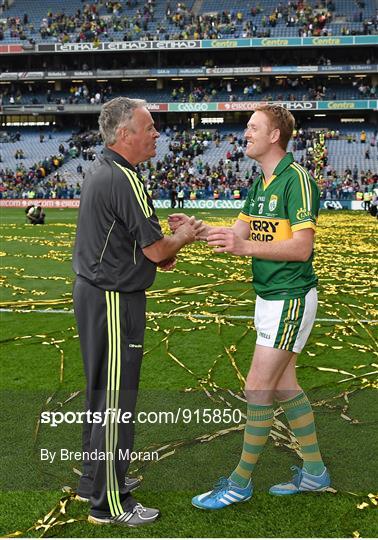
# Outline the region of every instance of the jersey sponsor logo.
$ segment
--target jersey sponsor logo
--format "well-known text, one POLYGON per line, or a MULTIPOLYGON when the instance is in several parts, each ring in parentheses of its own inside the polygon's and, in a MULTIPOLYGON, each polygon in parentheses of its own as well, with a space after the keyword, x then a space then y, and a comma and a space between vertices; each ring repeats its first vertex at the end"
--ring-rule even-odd
POLYGON ((263 332, 259 332, 259 336, 260 336, 265 339, 269 339, 268 340, 272 337, 268 334, 263 332))
POLYGON ((266 220, 253 220, 252 225, 253 230, 258 231, 271 232, 275 233, 279 224, 279 222, 274 222, 266 220))
POLYGON ((144 347, 140 344, 138 344, 130 343, 129 346, 129 348, 139 348, 137 349, 144 347))
POLYGON ((252 240, 263 241, 268 242, 274 240, 274 236, 277 231, 277 228, 280 222, 274 222, 266 220, 253 220, 251 223, 251 228, 252 232, 251 236, 252 240))
POLYGON ((274 240, 274 236, 270 234, 252 232, 251 236, 252 240, 256 241, 269 242, 274 240))
POLYGON ((276 209, 277 205, 278 197, 277 195, 272 194, 269 203, 269 211, 272 212, 276 209))
POLYGON ((303 208, 301 208, 297 211, 296 216, 296 218, 298 221, 303 220, 309 218, 313 218, 312 212, 303 208))
POLYGON ((250 219, 251 239, 256 241, 269 242, 275 240, 286 240, 292 238, 292 233, 289 221, 286 219, 275 218, 277 219, 270 219, 266 217, 260 218, 251 216, 250 219))

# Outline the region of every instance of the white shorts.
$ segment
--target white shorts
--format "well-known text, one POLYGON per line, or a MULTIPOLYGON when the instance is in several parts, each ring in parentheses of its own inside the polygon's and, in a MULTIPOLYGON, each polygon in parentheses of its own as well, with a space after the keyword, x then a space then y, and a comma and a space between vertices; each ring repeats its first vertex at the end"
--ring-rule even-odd
POLYGON ((257 333, 257 339, 256 343, 259 345, 300 353, 305 345, 309 336, 314 323, 317 309, 318 296, 316 288, 312 288, 304 297, 284 300, 265 300, 257 295, 255 310, 255 325, 257 333))

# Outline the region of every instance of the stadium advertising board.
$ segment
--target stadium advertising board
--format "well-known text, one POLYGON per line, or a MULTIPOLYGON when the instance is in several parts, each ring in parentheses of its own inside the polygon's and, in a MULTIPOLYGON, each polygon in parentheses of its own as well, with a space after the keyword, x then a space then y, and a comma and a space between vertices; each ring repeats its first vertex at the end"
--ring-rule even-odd
POLYGON ((317 108, 320 110, 346 110, 369 109, 377 109, 377 100, 338 100, 336 101, 319 101, 317 104, 317 108))
POLYGON ((190 75, 205 74, 206 72, 206 68, 179 68, 178 70, 178 74, 181 75, 190 75))
MULTIPOLYGON (((258 106, 265 105, 269 103, 280 105, 294 111, 321 110, 337 110, 341 111, 356 110, 377 110, 377 104, 378 100, 341 100, 339 101, 321 101, 317 102, 307 101, 274 101, 270 102, 264 101, 219 102, 204 102, 192 103, 186 102, 174 103, 170 102, 160 103, 149 103, 148 107, 151 111, 160 112, 212 112, 216 111, 220 112, 231 111, 254 111, 258 106)), ((16 104, 12 105, 6 104, 2 108, 3 112, 8 114, 31 113, 53 113, 57 114, 66 113, 98 113, 102 106, 98 104, 16 104)))
POLYGON ((0 45, 0 54, 6 54, 25 53, 29 53, 34 51, 24 49, 22 45, 18 44, 20 45, 0 45))
POLYGON ((21 208, 26 208, 31 205, 39 205, 45 208, 79 208, 80 204, 80 199, 0 199, 0 207, 21 208))
MULTIPOLYGON (((185 200, 185 209, 202 209, 206 210, 219 209, 237 209, 239 210, 243 208, 245 201, 243 200, 213 200, 211 199, 207 200, 185 200)), ((154 206, 156 209, 171 208, 171 200, 154 200, 154 206)))
POLYGON ((249 66, 234 68, 230 67, 224 68, 205 68, 201 67, 193 68, 138 69, 117 69, 111 70, 103 69, 91 70, 69 71, 60 70, 54 71, 5 72, 0 74, 0 80, 8 81, 15 80, 21 80, 62 79, 74 77, 79 77, 83 79, 95 79, 99 77, 114 78, 128 77, 139 78, 144 78, 149 76, 170 77, 179 75, 183 77, 188 77, 204 75, 214 76, 264 74, 285 74, 298 73, 302 75, 322 72, 333 73, 347 73, 351 71, 361 73, 369 73, 378 71, 378 64, 364 65, 359 64, 357 65, 348 65, 314 66, 310 65, 302 66, 265 66, 261 68, 254 66, 249 66))
POLYGON ((202 40, 201 45, 202 48, 208 48, 212 49, 217 48, 243 48, 251 46, 251 39, 215 39, 213 40, 202 40))
MULTIPOLYGON (((0 199, 0 207, 17 208, 25 208, 31 205, 40 205, 46 208, 79 208, 80 203, 80 199, 0 199)), ((206 200, 185 200, 185 209, 198 209, 209 210, 230 209, 241 210, 244 206, 245 200, 217 200, 210 199, 206 200)), ((363 210, 363 201, 339 200, 322 200, 319 208, 330 210, 363 210)), ((167 209, 171 208, 171 201, 168 199, 153 200, 155 209, 167 209)))
MULTIPOLYGON (((0 199, 0 207, 25 208, 30 205, 40 205, 46 208, 78 208, 80 204, 80 199, 0 199)), ((244 205, 244 200, 194 200, 196 201, 185 200, 185 208, 194 209, 241 209, 244 205)), ((157 209, 170 208, 172 203, 168 200, 154 200, 154 207, 157 209)))
MULTIPOLYGON (((356 110, 377 110, 377 100, 351 100, 341 101, 334 101, 317 102, 307 101, 274 101, 270 102, 264 101, 219 102, 205 102, 191 103, 187 102, 173 103, 149 103, 148 107, 151 111, 160 112, 212 112, 216 111, 220 112, 231 111, 254 111, 258 106, 265 105, 269 103, 283 106, 290 110, 296 111, 319 110, 337 110, 341 111, 356 110)), ((98 113, 102 106, 98 104, 17 104, 11 105, 6 103, 2 108, 3 112, 8 114, 31 113, 53 113, 57 114, 68 113, 98 113)))
POLYGON ((201 40, 134 41, 90 43, 70 43, 38 44, 31 48, 26 49, 23 45, 0 45, 0 53, 10 54, 19 53, 46 53, 50 52, 63 53, 97 52, 106 51, 110 52, 126 50, 143 51, 153 50, 208 49, 262 48, 301 47, 324 47, 343 46, 378 45, 378 35, 361 35, 359 36, 322 36, 303 38, 298 37, 276 38, 252 38, 201 40))
POLYGON ((248 101, 244 102, 224 102, 218 103, 218 110, 221 111, 251 111, 255 110, 257 107, 268 104, 266 103, 268 102, 248 101))
POLYGON ((19 77, 19 73, 17 72, 6 72, 0 74, 0 80, 17 80, 19 77))
POLYGON ((320 208, 328 210, 356 210, 361 211, 365 210, 363 201, 355 200, 339 200, 328 199, 324 200, 321 200, 320 208))
POLYGON ((106 51, 110 52, 126 50, 137 50, 141 51, 150 50, 164 50, 171 49, 175 50, 186 49, 192 49, 201 48, 201 40, 176 40, 174 41, 133 41, 117 42, 87 43, 56 43, 52 45, 52 49, 48 51, 44 48, 44 52, 87 52, 106 51))
MULTIPOLYGON (((364 203, 363 201, 359 201, 355 200, 356 201, 350 201, 351 203, 350 209, 353 210, 365 210, 364 207, 364 203)), ((349 201, 344 201, 347 202, 349 201)))
MULTIPOLYGON (((359 201, 343 200, 336 200, 329 199, 325 200, 321 200, 320 205, 320 209, 331 210, 348 210, 352 209, 352 202, 357 202, 359 201)), ((363 208, 359 208, 357 209, 361 209, 363 208)))
POLYGON ((206 103, 208 102, 192 103, 185 102, 181 103, 168 103, 168 112, 198 112, 215 111, 219 110, 218 107, 218 103, 206 103))
POLYGON ((257 107, 271 103, 272 104, 277 104, 283 106, 288 109, 293 110, 317 110, 317 103, 309 101, 308 102, 294 101, 279 102, 255 101, 248 101, 246 102, 222 102, 217 104, 219 111, 244 111, 255 110, 257 107))
POLYGON ((168 104, 166 103, 148 103, 147 105, 147 109, 152 112, 167 112, 168 110, 168 104))

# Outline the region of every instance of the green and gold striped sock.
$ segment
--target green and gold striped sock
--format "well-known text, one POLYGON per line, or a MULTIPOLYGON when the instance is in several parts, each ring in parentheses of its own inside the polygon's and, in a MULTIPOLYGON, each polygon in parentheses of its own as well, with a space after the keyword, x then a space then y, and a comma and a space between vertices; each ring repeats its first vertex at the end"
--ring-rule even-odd
POLYGON ((244 433, 243 451, 238 465, 229 478, 234 482, 242 487, 246 487, 250 479, 253 470, 268 438, 273 422, 273 416, 274 414, 273 405, 261 405, 248 403, 247 412, 247 420, 244 433))
POLYGON ((298 441, 303 455, 303 466, 309 474, 320 475, 324 469, 324 465, 318 444, 314 419, 314 416, 310 402, 304 392, 301 393, 287 401, 279 402, 284 411, 290 427, 298 441))

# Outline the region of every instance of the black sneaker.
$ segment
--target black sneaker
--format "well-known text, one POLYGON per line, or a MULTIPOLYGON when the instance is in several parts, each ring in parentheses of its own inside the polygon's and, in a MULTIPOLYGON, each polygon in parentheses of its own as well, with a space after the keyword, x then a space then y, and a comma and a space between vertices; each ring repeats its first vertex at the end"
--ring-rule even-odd
MULTIPOLYGON (((128 489, 128 492, 132 492, 134 490, 138 488, 141 483, 141 479, 139 478, 127 477, 126 475, 125 480, 125 487, 129 488, 128 489)), ((90 497, 83 496, 78 494, 76 494, 75 499, 76 500, 80 502, 89 502, 90 498, 90 497)))
POLYGON ((160 516, 160 511, 157 509, 143 507, 139 502, 131 511, 125 512, 122 514, 114 517, 104 518, 98 518, 91 515, 88 516, 88 522, 98 525, 112 524, 117 525, 122 525, 130 527, 137 527, 155 522, 160 516))

